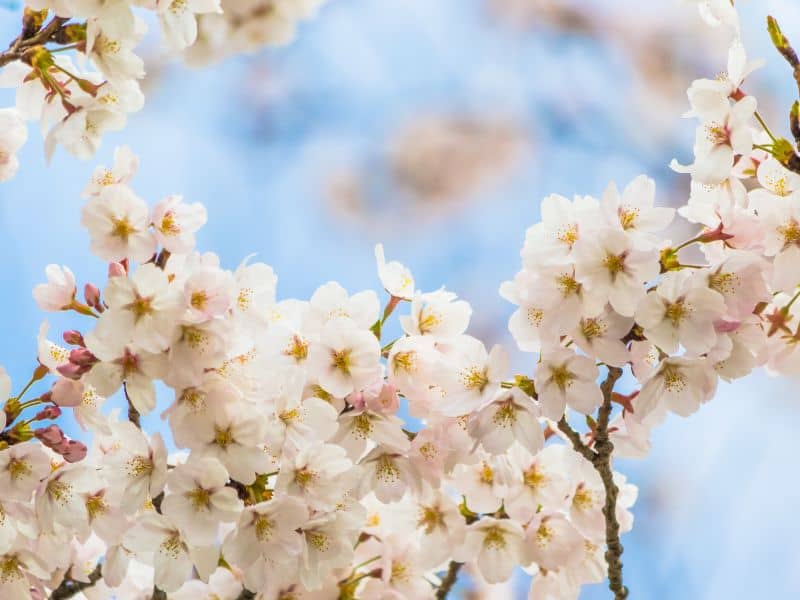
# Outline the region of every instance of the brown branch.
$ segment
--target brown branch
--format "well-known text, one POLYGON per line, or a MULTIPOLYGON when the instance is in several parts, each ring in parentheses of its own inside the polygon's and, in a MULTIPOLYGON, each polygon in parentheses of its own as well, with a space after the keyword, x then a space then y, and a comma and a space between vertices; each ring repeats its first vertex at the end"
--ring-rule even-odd
MULTIPOLYGON (((767 16, 767 29, 772 42, 776 49, 786 61, 792 69, 793 76, 800 95, 800 61, 796 52, 776 21, 772 16, 767 16)), ((773 138, 772 154, 787 169, 796 173, 800 173, 800 156, 788 141, 782 137, 777 139, 773 138)), ((796 100, 789 111, 789 127, 795 141, 796 148, 800 149, 800 106, 796 100)))
POLYGON ((445 600, 455 584, 456 583, 459 571, 463 565, 463 563, 452 561, 449 564, 447 572, 436 592, 435 596, 437 600, 445 600))
POLYGON ((236 600, 253 600, 255 597, 255 593, 254 593, 249 590, 245 588, 243 588, 243 589, 238 596, 236 600))
POLYGON ((594 464, 597 454, 582 441, 580 434, 573 429, 571 427, 563 416, 558 423, 558 428, 565 434, 572 444, 574 450, 591 463, 594 464))
POLYGON ((615 600, 624 600, 628 595, 628 590, 623 584, 621 557, 624 549, 620 541, 620 528, 616 515, 618 488, 613 480, 612 457, 614 447, 609 437, 608 427, 612 408, 613 387, 622 375, 622 369, 615 367, 608 367, 608 375, 601 385, 603 402, 599 410, 597 422, 594 431, 594 450, 582 440, 580 434, 571 428, 563 416, 558 423, 559 428, 571 442, 574 450, 592 464, 601 477, 605 491, 605 502, 603 510, 606 526, 606 547, 605 557, 608 567, 609 588, 614 594, 615 600))
POLYGON ((599 411, 595 435, 595 457, 593 464, 600 475, 605 489, 605 501, 603 512, 606 524, 606 547, 605 557, 608 567, 609 589, 613 592, 616 600, 624 600, 628 595, 628 589, 624 586, 622 570, 623 566, 621 559, 624 550, 620 540, 620 528, 616 513, 617 498, 619 490, 613 479, 612 456, 614 447, 609 437, 608 427, 612 408, 612 397, 614 385, 622 374, 622 370, 615 367, 609 367, 607 376, 601 386, 603 394, 603 403, 599 411))
POLYGON ((25 30, 10 44, 8 49, 0 54, 0 68, 11 62, 21 59, 24 53, 28 48, 46 43, 52 39, 69 19, 62 17, 54 17, 51 21, 37 32, 32 35, 26 35, 25 30))
POLYGON ((132 423, 138 428, 141 429, 140 416, 139 412, 132 403, 128 393, 127 387, 127 383, 123 381, 123 387, 124 393, 128 406, 128 420, 132 423))
POLYGON ((99 563, 89 575, 89 582, 76 581, 70 577, 65 577, 59 586, 53 590, 50 596, 50 600, 65 600, 72 597, 82 591, 95 585, 102 577, 102 566, 99 563))

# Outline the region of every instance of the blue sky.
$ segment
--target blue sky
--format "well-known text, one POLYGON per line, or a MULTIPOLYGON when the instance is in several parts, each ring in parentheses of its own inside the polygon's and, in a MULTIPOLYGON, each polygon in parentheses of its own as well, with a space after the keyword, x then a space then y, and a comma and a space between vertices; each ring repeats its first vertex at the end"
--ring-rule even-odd
MULTIPOLYGON (((599 194, 611 178, 621 183, 644 171, 660 183, 659 201, 682 200, 689 186, 665 167, 673 156, 688 159, 693 138, 691 124, 680 120, 685 91, 669 88, 671 111, 649 116, 636 101, 645 85, 632 66, 648 46, 626 47, 608 28, 595 37, 543 27, 516 31, 491 18, 480 0, 332 0, 291 46, 196 71, 176 64, 159 65, 144 111, 132 117, 126 130, 107 136, 95 162, 82 163, 60 151, 47 167, 36 128, 20 156, 23 166, 15 180, 0 187, 0 332, 0 361, 20 384, 32 369, 40 314, 29 294, 50 261, 69 265, 83 281, 102 281, 106 267, 88 254, 88 241, 79 225, 80 191, 96 163, 110 164, 114 145, 128 143, 142 160, 133 188, 151 202, 176 191, 209 207, 209 223, 199 236, 199 248, 217 252, 231 269, 253 251, 279 273, 279 297, 308 297, 318 285, 334 278, 351 290, 377 286, 372 246, 382 240, 388 256, 411 266, 422 290, 446 285, 477 307, 472 329, 486 339, 508 341, 504 323, 513 310, 495 292, 519 267, 518 253, 526 228, 537 219, 539 201, 549 192, 599 194), (527 148, 495 181, 442 209, 423 203, 405 206, 382 161, 391 133, 419 116, 451 114, 504 118, 514 123, 527 148), (367 218, 349 218, 329 200, 329 181, 341 168, 362 172, 370 195, 367 218)), ((800 502, 793 438, 799 416, 797 385, 758 374, 732 387, 722 386, 716 399, 691 420, 671 419, 655 435, 655 452, 647 460, 619 465, 640 488, 635 531, 624 538, 626 575, 635 598, 797 598, 800 594, 795 508, 800 502)), ((784 30, 800 39, 798 9, 779 2, 743 4, 745 45, 771 64, 753 80, 754 90, 769 90, 765 110, 780 125, 794 90, 784 65, 770 52, 762 24, 767 5, 783 16, 784 30)), ((678 23, 671 31, 680 46, 702 31, 692 11, 671 0, 651 4, 594 0, 587 4, 597 15, 624 14, 621 5, 637 6, 628 24, 678 23)), ((718 45, 706 54, 689 57, 685 81, 724 70, 725 49, 718 45)), ((0 36, 10 40, 16 33, 18 13, 0 10, 0 36)), ((50 319, 56 331, 75 321, 60 315, 50 319)), ((607 598, 607 593, 594 585, 581 598, 607 598)), ((148 55, 158 54, 157 42, 149 40, 148 55)), ((13 101, 3 90, 3 105, 13 101)))

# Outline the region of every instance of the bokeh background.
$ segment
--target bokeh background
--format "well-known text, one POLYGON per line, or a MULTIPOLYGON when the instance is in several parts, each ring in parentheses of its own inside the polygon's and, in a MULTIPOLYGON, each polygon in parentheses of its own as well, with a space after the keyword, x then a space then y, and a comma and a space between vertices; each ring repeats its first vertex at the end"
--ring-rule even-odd
MULTIPOLYGON (((0 359, 20 387, 34 366, 36 332, 43 317, 29 295, 49 261, 69 265, 82 280, 103 281, 105 266, 89 256, 87 239, 79 224, 80 193, 95 164, 111 164, 114 145, 129 144, 142 159, 133 187, 151 202, 176 191, 207 206, 211 220, 199 235, 199 248, 216 251, 230 269, 251 252, 277 269, 280 297, 308 297, 319 284, 334 278, 351 290, 377 288, 373 244, 383 241, 389 257, 410 265, 423 291, 446 285, 476 308, 470 331, 488 342, 511 343, 505 324, 513 308, 497 296, 498 285, 516 272, 525 228, 537 220, 539 201, 548 193, 599 195, 610 179, 623 184, 642 171, 657 179, 661 204, 684 203, 689 181, 666 168, 670 159, 690 160, 694 125, 679 117, 687 107, 685 89, 693 78, 711 76, 725 69, 728 35, 707 29, 691 3, 678 0, 331 0, 314 20, 303 24, 295 43, 199 70, 164 61, 155 33, 146 39, 143 51, 148 63, 147 104, 122 133, 107 135, 95 162, 82 163, 60 151, 47 167, 35 126, 20 156, 23 165, 15 180, 0 186, 0 359)), ((732 386, 722 386, 716 398, 690 420, 672 418, 655 433, 653 453, 644 461, 621 461, 618 465, 640 489, 635 530, 624 537, 626 578, 636 599, 800 598, 800 472, 797 459, 800 403, 797 384, 758 373, 732 386)), ((771 124, 780 130, 796 90, 787 67, 770 47, 763 20, 769 12, 779 17, 785 32, 800 44, 800 6, 791 1, 739 0, 745 44, 751 54, 769 62, 747 82, 771 124)), ((0 40, 12 40, 18 31, 19 9, 0 9, 0 40)), ((524 575, 511 585, 488 591, 483 598, 525 598, 524 575)), ((588 586, 580 598, 608 598, 603 586, 588 586)), ((531 357, 517 354, 517 369, 530 369, 531 357)), ((13 98, 2 90, 1 105, 11 105, 13 98)), ((69 322, 49 316, 57 329, 69 322)))

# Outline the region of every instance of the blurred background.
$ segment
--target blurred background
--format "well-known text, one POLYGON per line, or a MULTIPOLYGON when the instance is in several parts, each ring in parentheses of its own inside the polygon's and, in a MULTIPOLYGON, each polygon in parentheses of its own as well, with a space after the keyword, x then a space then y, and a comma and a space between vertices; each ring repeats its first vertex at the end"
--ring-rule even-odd
MULTIPOLYGON (((693 78, 711 77, 725 69, 729 34, 707 29, 692 2, 615 0, 330 0, 314 20, 303 24, 293 44, 199 70, 164 61, 155 31, 145 41, 143 52, 148 64, 147 105, 121 133, 107 135, 95 161, 83 164, 60 150, 48 167, 35 126, 20 156, 22 166, 15 180, 0 186, 0 360, 20 388, 34 367, 36 331, 43 317, 29 295, 49 261, 69 265, 82 281, 104 281, 105 265, 89 257, 87 237, 79 224, 80 193, 95 164, 111 164, 114 145, 129 144, 142 160, 133 188, 151 203, 176 191, 208 206, 209 224, 200 232, 198 248, 217 252, 230 269, 253 251, 279 274, 279 297, 308 297, 317 286, 333 278, 349 289, 378 288, 372 246, 382 240, 388 256, 410 266, 422 291, 445 285, 476 308, 470 332, 489 343, 511 343, 505 324, 513 309, 496 294, 499 284, 517 271, 525 229, 537 220, 540 200, 549 193, 600 195, 610 179, 623 185, 642 171, 657 179, 660 203, 678 205, 688 197, 688 179, 667 169, 670 158, 690 162, 694 123, 679 118, 687 108, 685 91, 693 78)), ((640 490, 634 531, 623 538, 626 581, 636 599, 800 598, 799 481, 795 442, 800 418, 797 384, 757 374, 731 387, 723 385, 714 401, 689 420, 672 418, 655 433, 654 452, 644 461, 621 461, 618 466, 640 490)), ((740 0, 744 40, 751 55, 769 60, 746 84, 775 130, 782 130, 796 89, 787 67, 770 46, 763 22, 768 12, 777 15, 787 36, 800 45, 800 7, 796 2, 740 0)), ((0 10, 0 40, 11 40, 18 32, 19 9, 0 10)), ((492 598, 525 598, 523 573, 513 585, 492 591, 492 598)), ((580 598, 608 598, 603 586, 587 586, 580 598)), ((516 368, 529 371, 531 357, 517 354, 516 368)), ((14 103, 3 89, 0 106, 14 103)), ((58 332, 65 323, 50 317, 58 332)))

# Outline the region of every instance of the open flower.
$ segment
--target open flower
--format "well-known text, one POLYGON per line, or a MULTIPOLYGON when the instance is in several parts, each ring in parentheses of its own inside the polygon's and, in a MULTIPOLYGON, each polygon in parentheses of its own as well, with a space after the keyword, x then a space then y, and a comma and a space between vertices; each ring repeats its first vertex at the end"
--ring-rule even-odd
POLYGON ((596 381, 598 377, 598 370, 592 359, 577 354, 567 349, 557 349, 542 355, 542 359, 536 370, 534 380, 543 414, 547 418, 557 421, 562 417, 567 406, 583 414, 589 414, 602 404, 602 393, 596 381))

